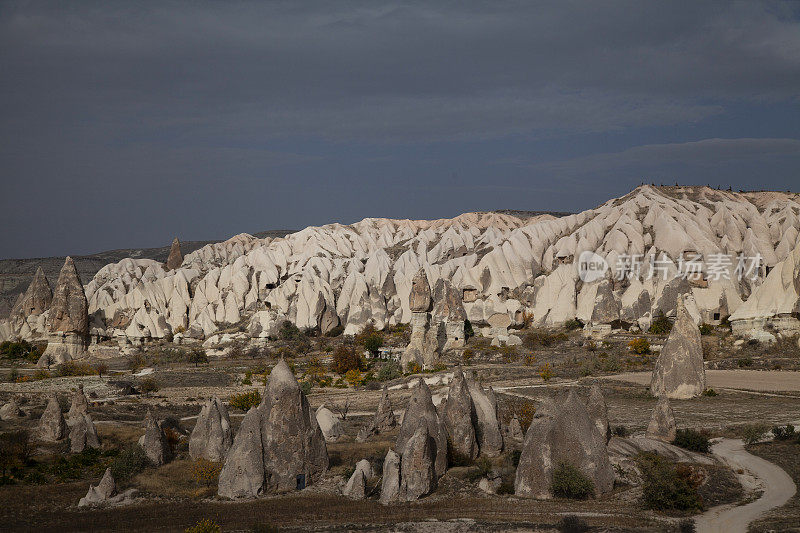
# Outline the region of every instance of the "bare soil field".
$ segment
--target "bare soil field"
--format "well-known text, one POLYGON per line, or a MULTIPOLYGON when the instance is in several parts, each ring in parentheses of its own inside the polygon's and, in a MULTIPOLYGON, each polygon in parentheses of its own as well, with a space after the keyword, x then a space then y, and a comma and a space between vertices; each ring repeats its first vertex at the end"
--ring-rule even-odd
MULTIPOLYGON (((302 346, 281 340, 255 353, 239 348, 211 355, 207 364, 194 365, 181 359, 183 351, 167 345, 152 346, 140 354, 119 355, 103 361, 108 368, 103 375, 33 377, 37 371, 28 363, 0 361, 0 375, 29 377, 0 384, 0 402, 16 395, 27 416, 21 420, 0 422, 0 432, 33 428, 44 409, 47 392, 58 391, 65 411, 69 393, 80 384, 84 387, 102 444, 101 452, 79 464, 59 445, 35 445, 28 466, 17 467, 12 482, 0 487, 0 523, 8 531, 182 531, 205 517, 217 522, 224 531, 272 531, 276 530, 357 531, 383 530, 406 531, 554 531, 565 515, 577 515, 589 525, 605 531, 673 531, 691 513, 647 511, 641 503, 641 487, 622 483, 600 500, 528 500, 505 493, 489 496, 476 487, 474 466, 454 466, 440 481, 438 491, 416 503, 383 506, 377 502, 374 483, 370 499, 355 502, 338 494, 357 461, 366 457, 379 470, 387 450, 393 447, 397 431, 383 434, 359 444, 354 438, 374 413, 385 384, 396 415, 401 417, 416 379, 425 378, 437 402, 447 394, 447 382, 457 364, 498 395, 500 416, 505 425, 515 414, 526 428, 543 398, 552 398, 575 386, 584 394, 593 383, 600 383, 608 406, 609 423, 617 435, 643 434, 656 401, 646 387, 656 354, 634 354, 627 350, 631 335, 618 335, 600 343, 588 343, 577 331, 521 331, 525 344, 516 348, 492 347, 481 338, 469 339, 470 358, 459 352, 446 354, 445 361, 435 372, 415 374, 392 369, 390 362, 369 359, 360 376, 375 376, 354 385, 333 374, 326 387, 315 382, 307 391, 312 410, 324 404, 342 418, 343 437, 327 445, 332 468, 324 481, 301 492, 233 503, 215 498, 216 484, 196 479, 194 462, 188 459, 188 438, 203 401, 214 394, 226 402, 234 395, 264 388, 264 375, 280 356, 288 358, 299 380, 307 381, 317 368, 330 366, 335 348, 346 341, 341 338, 302 339, 302 346), (130 505, 83 510, 75 505, 124 447, 132 445, 143 432, 142 422, 148 409, 170 429, 176 460, 157 469, 151 467, 118 484, 139 490, 138 498, 130 505)), ((672 402, 678 427, 700 429, 709 436, 740 436, 744 428, 753 424, 777 425, 800 420, 799 372, 739 370, 709 370, 708 377, 717 395, 672 402)), ((705 507, 750 499, 729 469, 715 464, 702 466, 704 481, 699 490, 705 507)), ((521 443, 507 439, 507 451, 492 464, 503 473, 503 483, 511 484, 521 443)), ((800 515, 796 499, 765 517, 765 524, 787 524, 800 515)), ((407 330, 384 333, 385 345, 401 347, 407 342, 407 330)), ((795 467, 769 445, 755 445, 752 453, 772 454, 778 464, 795 467)), ((764 348, 757 357, 795 358, 793 351, 783 354, 764 348)), ((235 431, 245 411, 230 407, 231 421, 235 431)), ((731 342, 724 332, 703 341, 714 345, 731 342)), ((715 353, 716 361, 736 360, 737 354, 715 353)), ((656 348, 664 337, 647 336, 656 348)))

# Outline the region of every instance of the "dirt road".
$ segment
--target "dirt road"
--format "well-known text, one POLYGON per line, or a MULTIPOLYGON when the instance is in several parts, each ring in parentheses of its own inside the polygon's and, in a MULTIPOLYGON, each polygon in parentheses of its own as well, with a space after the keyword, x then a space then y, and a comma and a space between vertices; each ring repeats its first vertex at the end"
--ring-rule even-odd
POLYGON ((740 506, 726 505, 715 507, 695 519, 698 533, 714 532, 727 533, 746 532, 749 524, 767 511, 785 504, 796 493, 796 487, 790 476, 782 469, 776 465, 746 452, 743 441, 736 439, 723 439, 712 447, 712 452, 735 470, 742 469, 757 480, 758 486, 764 492, 759 499, 748 504, 740 506))
MULTIPOLYGON (((720 389, 734 389, 764 392, 800 392, 800 372, 786 371, 725 370, 706 370, 706 379, 708 387, 720 389)), ((636 383, 643 385, 649 385, 651 378, 651 372, 628 372, 605 377, 608 379, 612 379, 636 383)))

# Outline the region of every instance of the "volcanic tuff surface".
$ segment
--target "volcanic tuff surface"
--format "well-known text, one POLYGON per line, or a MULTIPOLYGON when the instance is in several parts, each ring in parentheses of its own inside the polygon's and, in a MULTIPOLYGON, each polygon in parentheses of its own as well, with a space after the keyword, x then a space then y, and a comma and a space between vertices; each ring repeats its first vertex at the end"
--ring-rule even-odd
POLYGON ((800 194, 769 192, 738 193, 701 187, 639 187, 622 198, 614 199, 594 209, 558 218, 548 215, 525 218, 499 213, 469 213, 454 218, 428 221, 366 219, 351 225, 333 224, 305 229, 282 238, 259 238, 244 233, 186 254, 179 269, 167 271, 161 262, 148 259, 127 259, 103 267, 86 286, 92 333, 133 338, 159 338, 183 326, 189 336, 210 337, 223 325, 246 322, 252 336, 271 336, 282 319, 289 319, 302 329, 341 322, 347 333, 356 333, 370 320, 378 327, 411 320, 409 296, 414 275, 423 268, 432 288, 439 279, 447 279, 462 294, 467 317, 474 323, 485 323, 492 314, 505 313, 519 321, 524 311, 533 314, 535 324, 552 326, 577 317, 585 321, 614 319, 618 308, 621 318, 632 321, 653 316, 660 309, 674 316, 678 296, 690 291, 695 298, 690 310, 697 321, 733 314, 762 281, 766 272, 762 266, 757 281, 709 280, 706 287, 671 280, 678 272, 678 258, 685 252, 699 252, 707 260, 716 254, 761 256, 766 267, 774 267, 796 249, 800 227, 800 194), (614 285, 580 282, 574 263, 583 251, 597 251, 613 268, 622 255, 640 255, 645 266, 651 257, 664 259, 666 279, 637 277, 614 285))

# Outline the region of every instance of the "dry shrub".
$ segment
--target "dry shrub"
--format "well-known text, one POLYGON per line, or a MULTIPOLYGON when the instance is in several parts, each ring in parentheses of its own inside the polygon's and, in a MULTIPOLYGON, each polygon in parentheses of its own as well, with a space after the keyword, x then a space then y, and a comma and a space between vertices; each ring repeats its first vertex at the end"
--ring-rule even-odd
POLYGON ((195 482, 206 487, 210 487, 216 484, 223 465, 222 464, 210 461, 204 458, 200 458, 194 462, 192 470, 192 476, 195 482))
POLYGON ((356 347, 352 345, 340 345, 334 350, 332 361, 330 365, 330 370, 338 374, 343 375, 352 370, 362 370, 364 365, 361 357, 356 347))

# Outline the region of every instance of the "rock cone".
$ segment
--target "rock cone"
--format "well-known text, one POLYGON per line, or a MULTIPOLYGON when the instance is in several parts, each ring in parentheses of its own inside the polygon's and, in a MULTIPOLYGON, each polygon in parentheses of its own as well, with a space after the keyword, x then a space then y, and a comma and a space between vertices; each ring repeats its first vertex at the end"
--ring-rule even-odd
POLYGON ((67 436, 67 425, 63 416, 57 396, 53 393, 49 399, 48 403, 45 410, 40 419, 39 431, 39 435, 42 440, 49 441, 59 441, 67 436))
POLYGON ((30 316, 40 315, 50 308, 53 297, 52 290, 42 268, 38 267, 32 280, 28 288, 22 297, 18 299, 11 310, 9 317, 13 326, 16 331, 20 330, 25 320, 30 316))
POLYGON ((218 494, 230 498, 254 497, 265 492, 280 492, 299 489, 315 482, 328 468, 329 462, 324 436, 297 381, 285 361, 281 360, 271 372, 261 405, 248 412, 236 437, 220 476, 218 494))
POLYGON ((437 476, 444 475, 447 465, 447 431, 440 419, 432 400, 431 392, 427 384, 420 378, 418 384, 410 398, 396 442, 395 448, 404 458, 406 453, 406 446, 420 427, 426 427, 428 434, 434 441, 435 471, 437 476))
POLYGON ((429 434, 426 426, 421 425, 407 442, 401 459, 400 498, 406 501, 413 501, 434 491, 436 487, 438 476, 435 469, 437 443, 429 434))
POLYGON ((231 499, 256 497, 263 492, 265 481, 263 451, 261 437, 261 420, 264 410, 263 405, 251 408, 245 416, 234 440, 219 478, 218 495, 231 499))
POLYGON ((562 462, 568 463, 578 469, 593 482, 596 497, 613 489, 614 471, 609 460, 605 437, 601 435, 575 390, 571 390, 565 402, 560 407, 550 408, 556 410, 554 416, 545 415, 534 420, 526 435, 515 479, 515 493, 519 496, 547 499, 552 497, 551 488, 553 470, 562 462))
POLYGON ((0 409, 0 420, 11 420, 24 417, 25 415, 23 411, 19 407, 17 401, 15 397, 11 397, 11 399, 4 405, 0 409))
POLYGON ((705 374, 703 362, 703 351, 699 329, 684 306, 684 298, 679 298, 676 321, 662 350, 658 357, 653 373, 650 388, 652 394, 657 397, 666 396, 671 399, 686 399, 698 396, 705 390, 705 374))
POLYGON ((204 458, 213 462, 223 462, 232 444, 233 438, 230 421, 227 408, 216 396, 209 399, 202 408, 195 426, 191 434, 189 442, 189 454, 192 459, 204 458))
POLYGON ((386 504, 398 500, 400 492, 400 470, 401 458, 399 454, 390 449, 387 453, 384 461, 382 473, 382 480, 380 502, 386 504))
POLYGON ((73 394, 70 408, 67 415, 67 420, 70 425, 72 425, 72 421, 78 417, 83 415, 88 414, 88 400, 85 395, 83 385, 79 385, 77 390, 73 394))
POLYGON ((53 297, 47 322, 49 331, 55 333, 73 333, 81 335, 87 335, 89 330, 88 323, 88 303, 77 270, 71 257, 67 257, 61 271, 53 293, 53 297))
POLYGON ((363 459, 357 463, 354 471, 343 490, 343 494, 352 499, 364 499, 366 495, 366 481, 372 477, 372 468, 370 463, 367 459, 363 459))
POLYGON ((338 417, 323 405, 321 405, 317 410, 315 414, 317 422, 321 430, 326 441, 336 441, 342 434, 341 424, 338 417))
POLYGON ((471 460, 476 458, 478 454, 478 449, 473 421, 475 411, 466 380, 460 368, 454 371, 453 379, 449 386, 448 395, 442 410, 442 417, 448 434, 451 451, 464 460, 471 460))
POLYGON ((88 343, 89 324, 88 313, 88 302, 76 268, 71 257, 67 257, 61 271, 53 293, 52 303, 47 315, 46 326, 49 335, 47 348, 44 355, 48 355, 54 363, 59 364, 76 357, 83 357, 88 343))
POLYGON ((599 385, 595 383, 591 386, 587 406, 587 410, 595 425, 602 436, 608 441, 610 437, 610 432, 608 418, 608 409, 601 389, 599 385))
POLYGON ((157 466, 163 465, 171 459, 172 452, 166 436, 163 430, 153 415, 152 411, 148 410, 144 423, 145 429, 145 433, 140 439, 139 443, 151 463, 157 466))
POLYGON ((426 313, 431 310, 432 301, 431 294, 431 288, 426 274, 424 269, 420 269, 414 277, 412 281, 412 287, 409 296, 409 305, 412 313, 426 313))
POLYGON ((100 447, 99 439, 91 416, 87 414, 82 414, 75 417, 71 426, 69 435, 70 445, 70 449, 72 453, 80 453, 87 447, 96 448, 100 447))
POLYGON ((176 269, 180 267, 183 261, 183 256, 181 250, 179 238, 175 237, 171 245, 170 251, 166 263, 166 270, 172 270, 176 269))
POLYGON ((116 486, 115 481, 111 473, 111 469, 107 468, 103 477, 97 486, 90 486, 86 496, 79 501, 78 507, 81 507, 95 505, 105 502, 116 493, 116 486))
POLYGON ((667 442, 671 442, 675 439, 676 433, 676 424, 673 411, 666 396, 662 396, 658 401, 652 413, 646 434, 647 437, 667 442))
POLYGON ((392 429, 397 425, 391 402, 388 393, 388 388, 384 385, 381 398, 376 412, 372 420, 369 425, 362 428, 357 437, 357 441, 362 442, 373 436, 392 429))
POLYGON ((502 453, 504 445, 502 432, 498 414, 498 406, 496 398, 491 387, 486 391, 476 382, 471 377, 467 382, 469 392, 475 408, 475 431, 480 454, 487 457, 495 457, 502 453))

